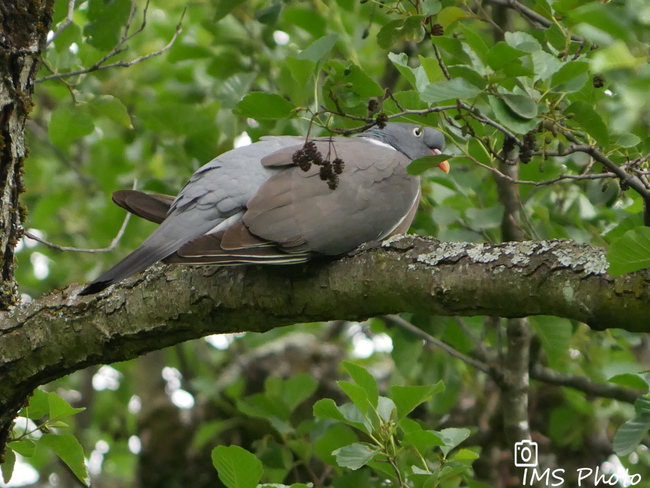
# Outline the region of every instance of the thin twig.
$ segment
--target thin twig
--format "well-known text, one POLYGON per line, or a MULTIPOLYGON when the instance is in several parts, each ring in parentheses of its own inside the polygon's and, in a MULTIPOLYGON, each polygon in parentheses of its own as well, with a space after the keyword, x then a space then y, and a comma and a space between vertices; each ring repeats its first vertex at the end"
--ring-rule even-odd
POLYGON ((467 111, 472 117, 481 122, 485 124, 490 125, 512 139, 515 144, 520 147, 524 146, 523 142, 518 139, 514 134, 501 125, 494 121, 490 119, 481 113, 475 113, 474 109, 463 102, 458 102, 458 107, 463 109, 467 111))
POLYGON ((476 165, 481 167, 510 182, 516 184, 539 186, 546 186, 566 180, 595 180, 609 178, 614 178, 618 176, 613 173, 589 174, 574 175, 568 174, 561 174, 557 177, 549 180, 538 181, 514 179, 510 176, 505 174, 498 169, 480 162, 470 155, 468 154, 462 155, 476 165))
POLYGON ((103 64, 111 58, 125 51, 122 47, 125 43, 143 30, 146 23, 146 15, 139 29, 130 35, 126 35, 132 21, 132 16, 130 15, 125 28, 125 33, 112 50, 107 54, 91 66, 81 70, 65 73, 57 73, 36 79, 36 82, 42 82, 57 79, 83 75, 91 72, 120 67, 130 67, 157 56, 161 55, 171 48, 182 31, 181 26, 186 10, 184 9, 174 34, 168 44, 161 49, 157 51, 141 56, 130 61, 120 61, 110 64, 103 64))
MULTIPOLYGON (((484 0, 495 5, 504 6, 515 10, 525 17, 536 22, 545 28, 549 28, 555 23, 538 13, 515 0, 484 0)), ((584 42, 583 38, 576 35, 571 35, 571 40, 577 42, 584 42)), ((569 34, 564 30, 565 35, 569 34)))
POLYGON ((88 249, 71 247, 58 245, 45 240, 30 232, 27 231, 23 234, 28 238, 34 240, 49 247, 60 251, 69 252, 92 253, 103 253, 112 251, 117 245, 122 238, 132 214, 127 212, 127 214, 123 222, 121 227, 116 236, 108 247, 100 249, 88 249))
MULTIPOLYGON (((129 221, 132 215, 129 211, 127 213, 124 220, 117 234, 108 247, 100 249, 92 249, 78 248, 58 245, 50 242, 28 231, 23 234, 28 238, 34 240, 50 248, 61 251, 66 252, 95 253, 102 253, 109 252, 115 249, 115 248, 120 241, 124 234, 129 221)), ((137 178, 133 185, 134 191, 137 187, 137 178)))
POLYGON ((444 75, 447 79, 447 80, 451 80, 452 78, 443 60, 439 50, 437 46, 433 43, 433 47, 436 58, 441 69, 444 75))
MULTIPOLYGON (((545 383, 568 387, 585 393, 589 395, 606 398, 610 398, 629 403, 633 403, 643 391, 611 384, 603 384, 595 382, 585 377, 558 372, 536 364, 530 371, 531 378, 545 383)), ((496 379, 500 376, 498 369, 491 368, 485 363, 469 357, 457 351, 450 346, 426 333, 401 317, 396 315, 386 315, 385 319, 414 334, 435 346, 439 347, 452 356, 487 374, 496 379)), ((481 347, 475 348, 484 360, 489 360, 488 355, 481 343, 481 347)), ((469 334, 469 328, 456 316, 455 321, 469 334)))
POLYGON ((578 390, 590 395, 606 398, 610 398, 629 403, 634 403, 637 398, 646 392, 630 388, 627 388, 612 384, 605 384, 597 383, 584 376, 580 376, 563 373, 546 368, 539 365, 535 365, 530 372, 532 378, 545 383, 568 387, 578 390))
POLYGON ((480 340, 476 338, 467 324, 462 317, 458 316, 454 316, 453 318, 456 323, 463 329, 464 333, 469 337, 473 344, 478 354, 484 362, 488 361, 489 357, 487 350, 484 343, 480 340))
POLYGON ((447 354, 460 360, 480 371, 490 374, 490 367, 486 364, 463 354, 456 350, 452 347, 439 340, 415 326, 398 315, 388 315, 384 317, 391 322, 408 331, 414 334, 445 351, 447 354))
POLYGON ((73 17, 75 5, 75 0, 69 0, 68 5, 68 9, 67 13, 66 18, 59 26, 52 36, 47 42, 47 45, 51 44, 73 21, 73 17))

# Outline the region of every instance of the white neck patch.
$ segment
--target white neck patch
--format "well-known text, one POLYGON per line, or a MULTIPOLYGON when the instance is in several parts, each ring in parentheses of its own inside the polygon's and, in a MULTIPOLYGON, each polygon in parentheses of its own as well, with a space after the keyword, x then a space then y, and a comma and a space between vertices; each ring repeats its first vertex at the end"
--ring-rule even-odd
POLYGON ((364 137, 362 136, 363 139, 374 144, 384 147, 389 148, 396 151, 396 149, 391 145, 387 143, 368 137, 364 137))

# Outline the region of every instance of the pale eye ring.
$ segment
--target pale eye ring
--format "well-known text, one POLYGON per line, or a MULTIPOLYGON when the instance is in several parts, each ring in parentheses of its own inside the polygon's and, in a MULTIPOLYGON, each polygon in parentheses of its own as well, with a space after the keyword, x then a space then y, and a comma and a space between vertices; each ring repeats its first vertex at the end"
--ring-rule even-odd
POLYGON ((421 127, 415 127, 413 130, 413 134, 417 137, 419 137, 421 136, 423 132, 421 127))

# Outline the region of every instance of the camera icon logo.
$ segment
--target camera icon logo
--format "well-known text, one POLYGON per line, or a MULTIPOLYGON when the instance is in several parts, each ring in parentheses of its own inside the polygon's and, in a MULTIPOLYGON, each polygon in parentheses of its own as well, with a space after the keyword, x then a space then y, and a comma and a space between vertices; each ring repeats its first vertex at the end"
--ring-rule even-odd
POLYGON ((528 440, 523 440, 514 444, 514 463, 516 467, 536 467, 538 463, 538 445, 536 442, 528 440))

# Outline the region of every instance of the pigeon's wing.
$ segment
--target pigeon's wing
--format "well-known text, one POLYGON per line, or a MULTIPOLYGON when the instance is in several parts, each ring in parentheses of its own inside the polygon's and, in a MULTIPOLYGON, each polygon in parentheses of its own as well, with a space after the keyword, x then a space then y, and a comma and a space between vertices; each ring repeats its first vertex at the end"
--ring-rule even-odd
MULTIPOLYGON (((317 141, 317 148, 323 156, 338 157, 344 161, 344 169, 339 178, 338 187, 333 190, 319 176, 319 167, 314 165, 306 172, 295 166, 290 167, 270 178, 248 203, 243 222, 253 235, 274 242, 285 251, 298 253, 313 252, 329 255, 337 255, 351 250, 363 243, 380 240, 410 224, 419 200, 420 188, 418 178, 407 174, 406 167, 410 161, 406 156, 388 146, 361 139, 336 139, 333 145, 327 141, 317 141)), ((276 152, 273 156, 273 166, 282 164, 276 152)), ((290 149, 282 150, 285 158, 289 157, 290 149)), ((267 157, 262 164, 270 164, 267 157)))
POLYGON ((166 218, 172 204, 176 197, 168 195, 153 193, 146 193, 134 190, 120 190, 113 193, 112 199, 114 203, 129 212, 147 220, 160 224, 166 218))
POLYGON ((293 254, 282 251, 270 242, 260 240, 248 232, 241 222, 237 222, 223 231, 207 234, 185 244, 175 253, 164 259, 164 263, 199 264, 228 265, 255 264, 292 264, 306 262, 311 257, 310 253, 293 254))
MULTIPOLYGON (((112 284, 140 271, 174 253, 183 245, 206 234, 219 232, 241 219, 247 203, 264 183, 279 170, 264 167, 259 163, 263 157, 287 146, 296 145, 296 138, 272 138, 225 153, 199 169, 191 178, 171 204, 167 215, 160 225, 137 249, 82 290, 81 295, 96 293, 112 284)), ((149 199, 144 206, 148 208, 146 216, 158 219, 161 217, 161 207, 149 199)), ((126 196, 123 207, 132 207, 128 202, 131 196, 126 196)), ((118 197, 119 205, 123 198, 118 197)), ((144 199, 139 197, 142 203, 144 199)))

